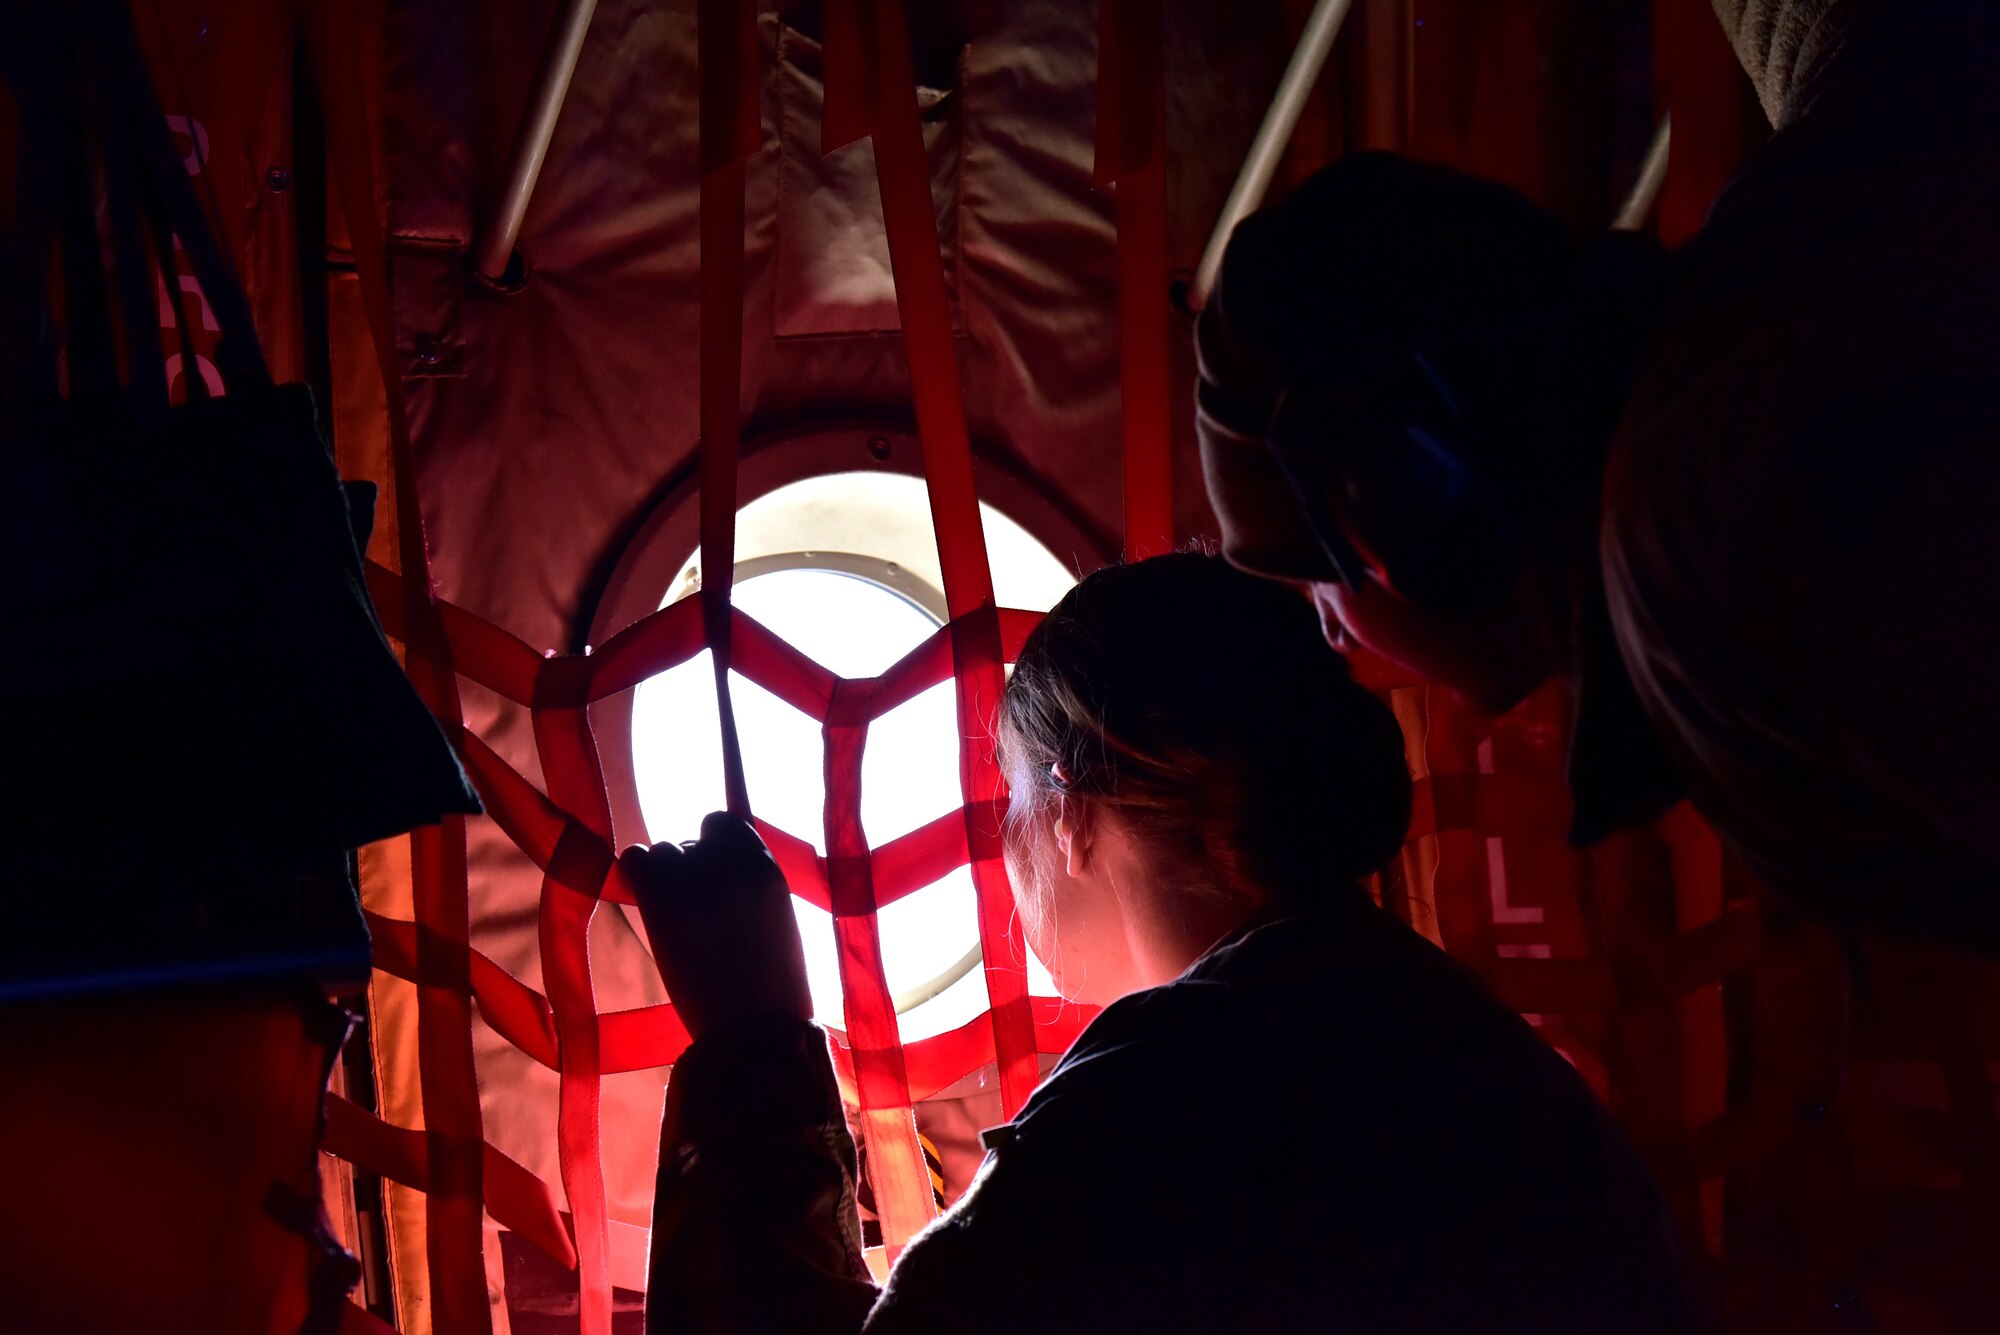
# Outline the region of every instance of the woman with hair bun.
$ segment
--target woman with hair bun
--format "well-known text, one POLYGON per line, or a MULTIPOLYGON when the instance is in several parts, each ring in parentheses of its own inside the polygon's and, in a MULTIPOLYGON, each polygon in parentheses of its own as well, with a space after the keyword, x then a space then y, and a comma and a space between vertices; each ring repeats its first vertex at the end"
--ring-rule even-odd
POLYGON ((1013 798, 1003 841, 1026 936, 1067 997, 1106 1006, 1010 1125, 988 1133, 988 1158, 965 1197, 907 1248, 879 1292, 861 1264, 852 1200, 854 1162, 822 1036, 814 1026, 784 881, 747 826, 712 816, 699 843, 624 855, 666 983, 696 1041, 675 1070, 664 1127, 647 1314, 649 1335, 672 1331, 1379 1331, 1664 1332, 1703 1329, 1667 1215, 1644 1171, 1574 1071, 1468 974, 1369 899, 1362 883, 1401 848, 1412 800, 1400 729, 1384 705, 1354 683, 1299 594, 1196 553, 1101 570, 1071 590, 1024 645, 1002 701, 996 733, 1013 798))

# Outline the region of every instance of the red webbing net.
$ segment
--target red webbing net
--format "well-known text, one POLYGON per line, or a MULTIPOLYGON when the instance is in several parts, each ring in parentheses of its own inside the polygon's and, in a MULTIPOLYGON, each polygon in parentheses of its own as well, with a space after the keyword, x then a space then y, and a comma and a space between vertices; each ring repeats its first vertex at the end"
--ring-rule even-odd
MULTIPOLYGON (((415 921, 371 916, 378 969, 418 984, 425 1132, 406 1131, 337 1104, 328 1149, 429 1194, 427 1257, 434 1329, 481 1330, 488 1323, 478 1208, 578 1272, 583 1331, 609 1331, 611 1282, 598 1118, 599 1082, 610 1074, 671 1064, 688 1040, 669 1004, 601 1014, 594 1007, 585 934, 599 902, 632 902, 617 872, 587 706, 712 649, 724 732, 725 784, 732 809, 748 810, 726 674, 737 671, 821 724, 826 772, 824 857, 796 834, 758 823, 796 894, 834 915, 846 1016, 835 1065, 864 1140, 875 1203, 892 1252, 933 1216, 935 1202, 911 1107, 987 1063, 997 1066, 1006 1110, 1018 1108, 1038 1079, 1040 1054, 1064 1051, 1087 1014, 1026 992, 1025 957, 997 844, 1005 797, 986 737, 1007 662, 1039 616, 995 607, 979 515, 903 11, 899 0, 833 0, 826 10, 824 149, 872 136, 950 621, 881 677, 844 681, 729 604, 739 406, 744 155, 756 148, 753 7, 744 0, 704 0, 702 7, 702 594, 637 621, 585 656, 545 656, 496 626, 430 596, 414 505, 400 506, 403 571, 370 570, 383 619, 448 724, 494 822, 544 873, 539 931, 546 997, 469 945, 462 829, 431 832, 417 844, 415 921), (901 1043, 875 928, 877 910, 967 864, 973 872, 990 1009, 958 1030, 901 1043), (870 721, 948 678, 957 691, 964 807, 876 848, 860 823, 860 761, 870 721), (568 1229, 551 1188, 482 1141, 469 1038, 470 1002, 506 1041, 562 1076, 558 1137, 568 1229), (456 722, 456 675, 531 710, 545 792, 456 722)), ((1637 1123, 1671 1140, 1719 1100, 1712 1076, 1721 1045, 1712 1008, 1681 1000, 1747 960, 1757 940, 1746 910, 1722 915, 1718 855, 1697 847, 1685 923, 1641 937, 1637 914, 1605 913, 1620 877, 1560 848, 1569 803, 1561 779, 1559 705, 1545 701, 1491 731, 1439 691, 1380 675, 1412 736, 1419 791, 1410 848, 1382 884, 1384 901, 1480 970, 1637 1123)), ((1120 0, 1102 7, 1097 182, 1117 189, 1128 555, 1164 551, 1172 540, 1160 19, 1155 6, 1120 0)), ((328 125, 346 196, 372 198, 352 126, 328 125)), ((1709 1126, 1710 1147, 1679 1181, 1710 1180, 1729 1135, 1709 1126)), ((379 280, 368 307, 380 349, 392 348, 379 280)), ((392 398, 398 478, 407 497, 407 440, 392 398)), ((379 239, 357 237, 358 268, 379 275, 379 239)))
MULTIPOLYGON (((825 856, 797 835, 757 822, 797 894, 834 915, 847 1027, 834 1055, 843 1093, 857 1110, 877 1210, 892 1254, 934 1215, 935 1201, 911 1107, 985 1065, 997 1066, 1005 1110, 1017 1110, 1038 1080, 1041 1055, 1065 1051, 1089 1013, 1027 992, 1026 958, 997 841, 1006 798, 988 737, 1003 670, 1040 614, 996 608, 981 527, 903 11, 897 0, 828 5, 825 147, 873 137, 950 621, 879 678, 842 680, 729 604, 739 420, 744 157, 758 146, 755 8, 748 0, 704 0, 700 10, 702 82, 702 594, 641 619, 585 655, 545 656, 499 628, 433 597, 414 489, 379 235, 366 219, 352 229, 368 319, 389 396, 401 571, 371 564, 369 581, 385 626, 456 744, 492 818, 542 872, 539 942, 546 996, 525 984, 470 945, 463 821, 412 838, 413 921, 370 914, 377 969, 417 984, 424 1130, 396 1127, 341 1099, 332 1103, 326 1149, 427 1195, 426 1258, 433 1329, 480 1332, 490 1327, 480 1211, 579 1273, 581 1330, 600 1335, 611 1327, 611 1268, 599 1118, 601 1080, 616 1073, 671 1064, 689 1040, 670 1003, 603 1014, 595 1008, 587 943, 590 921, 602 901, 633 902, 614 865, 609 809, 587 708, 710 649, 715 663, 728 805, 747 814, 748 803, 727 685, 734 670, 822 724, 826 763, 825 856), (975 884, 989 1011, 958 1029, 908 1044, 901 1042, 876 930, 876 911, 968 864, 975 884), (946 679, 956 682, 964 806, 880 847, 870 847, 860 821, 860 763, 870 721, 946 679), (474 1001, 482 1019, 508 1042, 561 1076, 558 1142, 567 1228, 553 1189, 483 1140, 470 1033, 474 1001), (459 723, 459 676, 530 710, 544 791, 459 723)), ((1152 107, 1138 185, 1120 199, 1121 226, 1144 234, 1142 245, 1121 245, 1125 324, 1159 345, 1126 379, 1128 473, 1136 552, 1163 550, 1169 540, 1164 219, 1133 215, 1163 209, 1156 20, 1135 39, 1154 46, 1138 104, 1152 107)), ((376 198, 356 101, 337 99, 327 127, 330 159, 344 200, 376 198)), ((313 37, 323 88, 358 79, 355 34, 335 13, 316 9, 313 37)))
MULTIPOLYGON (((456 818, 409 839, 410 910, 371 914, 377 969, 413 992, 419 1102, 382 1117, 330 1099, 326 1148, 422 1195, 423 1252, 405 1316, 448 1332, 490 1329, 483 1216, 578 1271, 582 1330, 609 1330, 611 1266, 597 1108, 603 1078, 671 1064, 688 1040, 670 1005, 599 1012, 585 936, 599 903, 630 901, 616 876, 587 705, 712 649, 726 730, 730 668, 821 721, 827 762, 826 857, 794 834, 760 825, 797 894, 838 917, 849 1034, 834 1056, 845 1096, 858 1109, 886 1239, 900 1242, 933 1208, 909 1109, 986 1064, 997 1064, 1010 1110, 1087 1016, 1026 991, 994 837, 1003 799, 983 745, 964 750, 964 807, 871 849, 858 820, 856 767, 871 719, 951 677, 966 736, 981 737, 1000 672, 1038 617, 992 606, 899 3, 869 0, 830 5, 826 34, 828 143, 873 135, 952 619, 878 679, 843 682, 728 605, 740 366, 744 156, 755 144, 755 60, 748 0, 702 0, 702 597, 645 617, 587 656, 554 658, 432 595, 403 407, 365 105, 369 65, 347 3, 301 6, 324 100, 331 164, 350 219, 361 300, 388 402, 384 502, 397 519, 371 573, 373 592, 421 690, 449 728, 498 826, 543 873, 538 927, 545 993, 494 962, 471 942, 465 824, 456 818), (901 1045, 883 981, 874 912, 965 864, 974 868, 992 1011, 952 1032, 901 1045), (561 1080, 559 1189, 493 1147, 482 1125, 473 1043, 474 1016, 561 1080), (532 710, 540 788, 459 722, 459 676, 532 710)), ((1990 1236, 2000 1177, 2000 980, 1977 962, 1876 950, 1873 995, 1841 994, 1842 961, 1807 942, 1766 939, 1710 834, 1685 811, 1584 855, 1564 848, 1563 699, 1552 688, 1494 725, 1439 691, 1362 662, 1409 735, 1418 802, 1409 846, 1379 884, 1383 901, 1466 962, 1577 1064, 1647 1154, 1682 1220, 1767 1293, 1773 1313, 1827 1312, 1832 1289, 1863 1291, 1886 1329, 1940 1329, 1931 1304, 1991 1287, 1989 1254, 1954 1240, 1990 1236)), ((1097 183, 1117 189, 1127 552, 1160 551, 1172 535, 1158 11, 1142 0, 1106 0, 1101 10, 1097 183)), ((1427 6, 1422 60, 1399 56, 1414 152, 1531 184, 1536 175, 1534 7, 1440 0, 1427 6)), ((1655 82, 1677 121, 1661 232, 1687 236, 1745 138, 1716 85, 1741 80, 1702 0, 1653 0, 1655 82)), ((168 78, 181 113, 206 96, 208 129, 182 115, 176 128, 214 150, 202 171, 284 160, 257 97, 226 102, 199 79, 168 78)), ((218 223, 248 268, 266 341, 289 338, 282 245, 245 246, 241 182, 223 178, 218 223)), ((141 30, 162 69, 255 69, 229 45, 202 56, 207 23, 142 10, 141 30)), ((246 50, 282 51, 273 7, 243 5, 234 31, 246 50)), ((725 748, 728 804, 745 809, 741 759, 725 748)), ((343 1331, 386 1328, 351 1307, 343 1331)))
MULTIPOLYGON (((415 924, 410 981, 416 984, 423 1123, 426 1249, 434 1330, 483 1332, 490 1328, 482 1249, 487 1190, 485 1167, 492 1148, 484 1140, 472 1038, 473 1005, 465 819, 448 814, 439 825, 421 828, 408 836, 415 924)), ((394 634, 404 647, 405 666, 424 699, 449 732, 461 717, 454 658, 432 591, 393 329, 384 240, 373 213, 377 197, 363 107, 357 97, 328 98, 326 134, 330 165, 346 210, 367 320, 385 392, 395 495, 397 572, 385 573, 406 613, 394 634)), ((361 87, 366 80, 353 15, 345 7, 308 5, 304 10, 320 88, 361 87)), ((550 973, 568 983, 574 976, 552 961, 550 973)), ((560 1033, 575 1027, 567 1005, 560 1033)), ((587 1007, 587 961, 581 966, 587 1007)))

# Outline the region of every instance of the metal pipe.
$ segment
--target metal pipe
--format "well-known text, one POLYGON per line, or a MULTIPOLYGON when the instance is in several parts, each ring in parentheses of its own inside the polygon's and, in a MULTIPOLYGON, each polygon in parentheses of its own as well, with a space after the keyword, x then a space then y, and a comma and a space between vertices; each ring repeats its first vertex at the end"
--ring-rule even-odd
POLYGON ((1612 224, 1612 230, 1637 231, 1644 227, 1656 205, 1667 174, 1671 143, 1671 113, 1663 115, 1654 132, 1637 178, 1612 224))
POLYGON ((558 16, 514 140, 507 177, 491 218, 478 235, 472 258, 474 271, 490 281, 499 281, 506 272, 596 7, 596 0, 567 0, 558 16))
POLYGON ((934 978, 895 994, 892 999, 893 1012, 899 1016, 906 1014, 939 995, 980 965, 983 957, 981 947, 976 943, 958 960, 934 978))
POLYGON ((1260 205, 1310 94, 1326 61, 1353 0, 1318 0, 1217 220, 1187 293, 1188 307, 1200 311, 1216 283, 1226 246, 1236 225, 1260 205))

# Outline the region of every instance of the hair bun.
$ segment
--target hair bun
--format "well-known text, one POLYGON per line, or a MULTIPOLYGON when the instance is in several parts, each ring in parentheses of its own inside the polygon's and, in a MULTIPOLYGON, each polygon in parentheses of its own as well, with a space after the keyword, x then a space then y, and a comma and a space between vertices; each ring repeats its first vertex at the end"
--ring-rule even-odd
POLYGON ((1204 860, 1235 890, 1262 898, 1307 895, 1353 881, 1383 865, 1402 846, 1412 796, 1400 728, 1386 706, 1354 681, 1343 658, 1324 642, 1314 611, 1293 589, 1236 571, 1215 555, 1184 553, 1096 572, 1070 592, 1025 644, 1006 694, 1002 725, 1028 770, 1062 762, 1078 790, 1115 806, 1167 856, 1204 860))

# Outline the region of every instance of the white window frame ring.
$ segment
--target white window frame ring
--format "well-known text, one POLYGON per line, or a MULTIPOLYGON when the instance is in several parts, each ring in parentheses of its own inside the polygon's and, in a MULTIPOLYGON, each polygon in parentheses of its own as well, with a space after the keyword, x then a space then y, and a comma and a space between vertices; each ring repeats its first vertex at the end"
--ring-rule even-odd
MULTIPOLYGON (((658 609, 666 593, 698 579, 699 507, 697 458, 659 494, 620 554, 589 620, 585 644, 602 644, 618 631, 658 609)), ((792 483, 835 473, 878 472, 922 479, 922 445, 908 425, 858 422, 813 426, 761 436, 746 443, 739 460, 738 511, 792 483)), ((1008 459, 975 449, 975 484, 982 502, 1006 515, 1076 571, 1089 571, 1114 558, 1117 544, 1047 486, 1008 459)), ((759 550, 754 542, 732 572, 736 582, 784 569, 832 570, 859 578, 904 598, 941 626, 948 618, 943 590, 924 571, 937 562, 934 550, 860 552, 792 544, 790 550, 759 550)), ((612 810, 615 839, 622 845, 646 838, 631 750, 632 691, 593 703, 591 717, 612 810)), ((936 977, 898 992, 891 1000, 897 1015, 906 1014, 936 996, 978 966, 982 956, 977 944, 936 977)), ((927 548, 935 539, 927 528, 922 537, 927 548)), ((870 539, 879 547, 886 536, 875 532, 870 539)))

